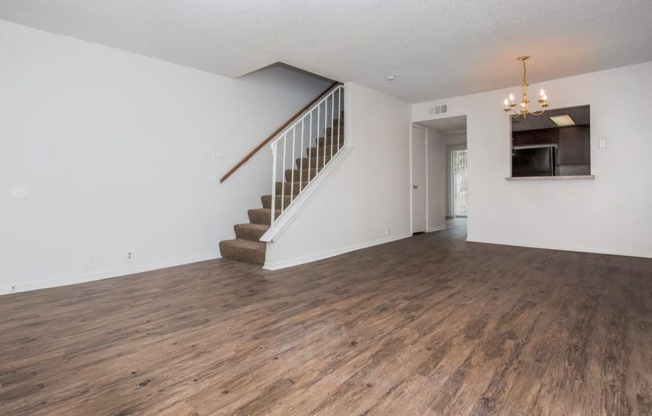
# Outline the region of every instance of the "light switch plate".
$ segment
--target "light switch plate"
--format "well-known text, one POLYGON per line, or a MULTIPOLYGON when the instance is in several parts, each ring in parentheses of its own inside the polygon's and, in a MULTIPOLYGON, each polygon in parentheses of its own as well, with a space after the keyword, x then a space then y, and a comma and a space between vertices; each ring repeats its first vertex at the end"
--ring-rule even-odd
POLYGON ((602 149, 607 148, 607 143, 606 139, 600 139, 598 145, 599 148, 602 149))

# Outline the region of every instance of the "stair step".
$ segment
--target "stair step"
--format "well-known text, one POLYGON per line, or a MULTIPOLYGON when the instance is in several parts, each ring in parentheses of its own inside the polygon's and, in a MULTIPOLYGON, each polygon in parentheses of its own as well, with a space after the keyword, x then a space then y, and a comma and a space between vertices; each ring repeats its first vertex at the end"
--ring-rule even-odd
POLYGON ((311 158, 318 157, 324 157, 324 152, 326 155, 326 157, 333 155, 339 150, 336 146, 320 146, 318 147, 311 147, 307 149, 307 156, 311 158))
POLYGON ((285 195, 292 195, 296 196, 301 190, 307 186, 308 182, 306 181, 301 183, 297 182, 290 183, 292 182, 276 182, 276 191, 275 191, 277 195, 281 195, 282 193, 285 195))
POLYGON ((235 224, 234 228, 237 239, 249 240, 250 241, 258 242, 264 233, 269 229, 269 225, 261 224, 255 224, 250 223, 246 224, 235 224))
POLYGON ((311 170, 305 169, 301 170, 297 169, 289 169, 285 171, 285 177, 286 181, 291 182, 309 181, 317 175, 318 171, 317 169, 309 169, 311 170))
MULTIPOLYGON (((344 122, 344 118, 343 117, 340 119, 336 118, 331 121, 332 120, 328 120, 326 127, 329 128, 332 126, 333 128, 337 129, 338 127, 343 128, 345 124, 344 122)), ((330 110, 329 112, 329 117, 330 115, 330 110)))
MULTIPOLYGON (((252 209, 248 210, 248 215, 249 219, 252 224, 260 224, 271 225, 271 209, 263 208, 258 209, 252 209)), ((279 216, 282 210, 279 209, 275 209, 275 218, 279 216)))
POLYGON ((335 123, 333 127, 326 127, 326 136, 330 136, 332 134, 336 136, 337 136, 338 131, 338 129, 341 136, 344 132, 344 124, 342 124, 339 126, 339 130, 337 124, 335 123))
MULTIPOLYGON (((275 209, 281 209, 281 200, 283 199, 284 203, 283 204, 283 208, 286 208, 291 202, 293 198, 289 195, 284 195, 282 198, 280 195, 276 195, 275 200, 275 209)), ((272 197, 271 195, 265 195, 261 197, 263 208, 271 209, 271 205, 272 197)), ((296 193, 294 196, 296 197, 296 193)))
POLYGON ((325 163, 323 155, 320 155, 319 160, 315 157, 310 159, 306 157, 297 159, 296 162, 297 168, 302 168, 307 169, 309 165, 311 169, 316 166, 321 169, 327 163, 332 159, 329 153, 325 159, 325 163))
POLYGON ((246 240, 237 238, 238 239, 221 241, 219 245, 222 257, 245 262, 257 264, 264 264, 265 260, 266 243, 246 240))
POLYGON ((333 145, 337 147, 339 142, 339 146, 342 147, 344 144, 344 137, 343 135, 338 138, 337 136, 336 136, 332 138, 332 140, 330 136, 324 137, 320 137, 316 140, 319 146, 324 146, 324 142, 327 145, 333 145))

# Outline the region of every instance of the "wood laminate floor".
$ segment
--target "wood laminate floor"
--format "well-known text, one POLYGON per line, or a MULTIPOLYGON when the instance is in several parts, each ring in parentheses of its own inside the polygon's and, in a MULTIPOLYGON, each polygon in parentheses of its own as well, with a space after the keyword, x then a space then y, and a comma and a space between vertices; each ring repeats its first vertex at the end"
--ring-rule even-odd
POLYGON ((273 272, 229 260, 217 260, 107 280, 0 297, 0 415, 285 415, 652 415, 652 260, 647 259, 522 248, 465 242, 464 222, 458 221, 449 229, 351 253, 304 266, 273 272))

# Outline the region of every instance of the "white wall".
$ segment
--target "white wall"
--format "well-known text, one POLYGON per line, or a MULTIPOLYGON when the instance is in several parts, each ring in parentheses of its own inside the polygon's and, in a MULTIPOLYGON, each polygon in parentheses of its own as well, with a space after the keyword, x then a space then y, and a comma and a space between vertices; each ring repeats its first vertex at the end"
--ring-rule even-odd
POLYGON ((410 236, 410 207, 409 158, 410 106, 406 103, 373 90, 349 82, 346 86, 347 102, 345 109, 347 135, 351 137, 354 146, 348 156, 326 180, 319 191, 276 242, 268 244, 266 267, 272 269, 303 263, 410 236))
POLYGON ((437 231, 445 228, 446 206, 446 178, 445 174, 446 158, 446 135, 437 129, 429 128, 428 131, 428 231, 437 231))
POLYGON ((327 87, 328 83, 280 67, 235 80, 14 24, 0 21, 0 112, 2 119, 0 126, 0 293, 38 288, 83 281, 200 260, 219 257, 218 241, 234 237, 232 225, 247 221, 246 208, 260 207, 259 195, 270 192, 270 153, 266 148, 221 186, 218 181, 222 174, 312 98, 327 87), (23 185, 29 193, 19 201, 8 195, 14 185, 23 185), (222 163, 211 163, 211 151, 222 152, 222 163), (134 261, 125 263, 126 251, 134 250, 134 261))
POLYGON ((466 131, 462 131, 464 132, 456 132, 446 133, 445 136, 445 145, 466 144, 467 137, 466 136, 466 131))
MULTIPOLYGON (((529 87, 533 91, 546 87, 552 108, 556 108, 587 104, 591 104, 591 168, 596 180, 509 182, 504 179, 510 175, 510 122, 501 109, 501 102, 511 90, 501 90, 413 105, 413 122, 428 120, 428 106, 447 103, 449 110, 448 116, 467 114, 467 143, 469 154, 469 201, 468 240, 503 244, 648 257, 652 257, 652 136, 652 62, 641 64, 544 82, 529 87), (598 139, 607 139, 607 149, 598 149, 598 139)), ((510 89, 518 94, 518 86, 510 89)))

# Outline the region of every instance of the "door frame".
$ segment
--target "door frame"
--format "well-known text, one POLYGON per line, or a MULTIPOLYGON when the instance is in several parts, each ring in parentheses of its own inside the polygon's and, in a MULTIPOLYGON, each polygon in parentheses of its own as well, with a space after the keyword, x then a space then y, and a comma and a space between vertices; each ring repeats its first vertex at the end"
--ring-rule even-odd
POLYGON ((426 232, 429 230, 429 188, 428 155, 428 129, 416 123, 412 123, 411 125, 409 137, 409 164, 410 168, 409 175, 409 202, 410 212, 409 216, 410 226, 410 234, 413 234, 413 194, 412 190, 413 182, 413 137, 412 133, 414 128, 424 131, 425 135, 425 190, 425 194, 426 232))

